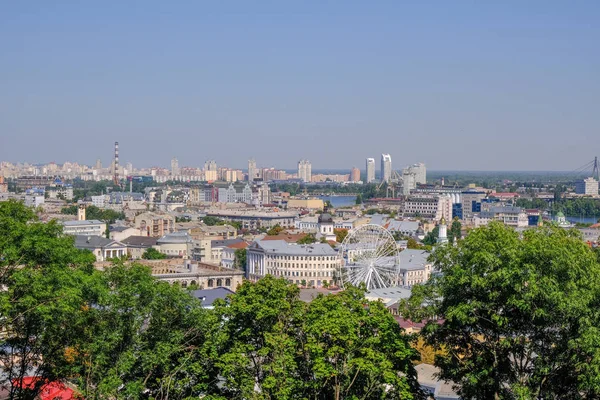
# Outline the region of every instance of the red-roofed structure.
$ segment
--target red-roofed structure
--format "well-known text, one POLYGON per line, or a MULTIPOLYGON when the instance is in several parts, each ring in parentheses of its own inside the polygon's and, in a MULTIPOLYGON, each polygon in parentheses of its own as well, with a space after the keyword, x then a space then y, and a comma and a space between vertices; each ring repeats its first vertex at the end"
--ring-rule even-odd
MULTIPOLYGON (((64 384, 58 381, 54 381, 43 385, 37 398, 41 400, 72 400, 76 398, 74 390, 68 387, 64 384)), ((21 388, 29 389, 33 389, 38 382, 39 378, 30 376, 22 379, 21 384, 21 388)), ((16 379, 12 384, 18 385, 18 381, 16 379)))

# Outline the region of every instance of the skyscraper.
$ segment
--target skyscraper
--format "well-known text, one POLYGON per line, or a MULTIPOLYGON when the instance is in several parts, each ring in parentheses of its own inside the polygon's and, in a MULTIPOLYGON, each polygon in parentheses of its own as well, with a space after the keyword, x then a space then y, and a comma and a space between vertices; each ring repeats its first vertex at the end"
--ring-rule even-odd
POLYGON ((384 182, 390 182, 391 178, 392 168, 392 162, 390 154, 382 154, 381 157, 381 181, 384 182))
POLYGON ((171 161, 171 174, 172 176, 176 176, 180 175, 180 172, 177 158, 173 158, 171 161))
POLYGON ((360 180, 360 171, 358 168, 354 167, 353 167, 351 171, 350 180, 353 182, 359 182, 360 180))
POLYGON ((248 160, 248 181, 251 182, 255 179, 257 174, 256 167, 256 162, 253 158, 248 160))
POLYGON ((210 160, 205 162, 204 169, 206 171, 218 171, 217 165, 215 161, 214 160, 210 160))
POLYGON ((415 183, 418 184, 426 184, 426 167, 424 163, 418 163, 414 164, 410 167, 412 171, 415 175, 415 183))
POLYGON ((298 163, 298 178, 302 180, 304 182, 311 182, 312 174, 312 166, 309 160, 300 160, 298 163))
POLYGON ((366 161, 366 182, 369 183, 373 182, 375 179, 375 159, 373 158, 367 158, 366 161))

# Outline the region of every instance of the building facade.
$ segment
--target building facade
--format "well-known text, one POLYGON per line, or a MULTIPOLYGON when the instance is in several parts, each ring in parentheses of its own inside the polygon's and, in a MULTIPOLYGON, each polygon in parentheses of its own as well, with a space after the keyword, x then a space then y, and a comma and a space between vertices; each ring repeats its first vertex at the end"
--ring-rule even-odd
POLYGON ((358 168, 354 167, 351 170, 350 178, 351 182, 360 182, 361 180, 360 175, 360 171, 358 168))
POLYGON ((269 274, 278 277, 282 277, 293 283, 300 285, 305 282, 307 286, 321 287, 332 282, 336 271, 339 267, 341 262, 336 253, 329 244, 319 243, 304 245, 291 244, 281 240, 272 240, 255 242, 247 248, 247 278, 256 279, 269 274))
POLYGON ((300 179, 304 182, 311 182, 312 180, 312 166, 309 160, 300 160, 298 163, 298 178, 300 179))
POLYGON ((366 161, 366 182, 369 183, 375 181, 375 159, 373 158, 367 158, 366 161))
POLYGON ((390 182, 392 173, 392 164, 391 155, 389 154, 382 154, 381 157, 381 181, 384 182, 390 182))
POLYGON ((578 194, 594 196, 598 195, 599 187, 599 182, 591 176, 586 179, 576 182, 575 192, 578 194))

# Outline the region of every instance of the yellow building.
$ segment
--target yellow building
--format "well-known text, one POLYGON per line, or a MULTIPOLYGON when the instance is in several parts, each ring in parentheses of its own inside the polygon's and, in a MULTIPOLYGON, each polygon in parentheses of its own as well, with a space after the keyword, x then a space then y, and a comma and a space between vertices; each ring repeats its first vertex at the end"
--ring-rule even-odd
POLYGON ((320 210, 324 210, 324 204, 323 200, 319 199, 295 199, 289 198, 287 205, 288 209, 301 209, 320 210))

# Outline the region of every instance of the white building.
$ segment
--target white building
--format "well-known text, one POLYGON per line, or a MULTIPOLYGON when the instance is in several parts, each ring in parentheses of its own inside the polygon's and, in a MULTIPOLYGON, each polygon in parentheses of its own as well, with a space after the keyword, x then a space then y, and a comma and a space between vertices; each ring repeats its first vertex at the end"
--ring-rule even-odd
POLYGON ((257 177, 257 173, 256 162, 254 159, 250 159, 249 161, 248 159, 248 181, 251 182, 257 177))
POLYGON ((405 197, 406 196, 410 195, 411 191, 415 189, 416 187, 416 176, 414 173, 410 172, 405 169, 403 172, 402 177, 403 182, 402 189, 402 193, 405 197))
POLYGON ((79 220, 77 221, 66 221, 62 222, 63 228, 63 233, 70 235, 95 236, 104 237, 107 228, 106 223, 98 220, 79 220))
POLYGON ((335 273, 341 262, 336 253, 329 244, 317 243, 306 245, 291 244, 281 240, 263 240, 252 244, 247 250, 247 277, 251 279, 259 278, 268 274, 284 278, 293 283, 300 284, 305 280, 307 286, 321 287, 325 282, 331 283, 335 273))
POLYGON ((300 160, 298 163, 298 178, 302 180, 304 182, 311 182, 312 176, 312 166, 309 160, 300 160))
POLYGON ((433 220, 438 221, 444 218, 448 221, 452 220, 452 198, 448 195, 414 195, 409 197, 408 197, 404 204, 403 215, 406 217, 421 217, 433 220))
POLYGON ((93 206, 100 208, 104 208, 105 206, 106 199, 105 195, 99 195, 97 196, 91 196, 91 201, 93 206))
POLYGON ((102 237, 94 236, 77 235, 75 238, 75 247, 79 249, 88 250, 92 252, 95 256, 97 261, 105 261, 114 258, 119 258, 124 256, 128 256, 127 246, 123 243, 102 237))
POLYGON ((173 158, 171 161, 171 175, 174 176, 179 176, 180 174, 180 170, 177 158, 173 158))
POLYGON ((238 202, 250 204, 252 203, 252 190, 248 184, 239 192, 234 185, 230 184, 228 188, 218 188, 218 203, 236 203, 238 202))
POLYGON ((366 161, 366 182, 369 183, 373 182, 375 179, 375 159, 373 158, 367 158, 366 161))
POLYGON ((509 226, 520 228, 528 227, 529 223, 528 216, 524 209, 518 207, 506 206, 504 207, 493 207, 488 211, 482 211, 481 213, 473 215, 473 223, 475 227, 486 225, 491 221, 494 220, 500 221, 509 226))
POLYGON ((386 182, 390 182, 392 173, 392 164, 391 155, 389 154, 382 154, 381 157, 381 181, 386 182))
POLYGON ((415 178, 415 183, 418 184, 426 184, 426 167, 424 163, 418 163, 411 165, 403 170, 407 172, 408 173, 414 174, 415 178))
POLYGON ((594 196, 598 195, 599 187, 599 182, 592 177, 590 177, 583 180, 577 182, 576 185, 575 190, 577 194, 590 195, 594 196))
POLYGON ((26 196, 25 194, 24 202, 25 206, 34 208, 43 205, 45 200, 44 196, 27 194, 26 196))
POLYGON ((424 250, 410 249, 404 249, 400 254, 399 258, 400 268, 399 267, 402 285, 407 287, 411 287, 416 284, 421 284, 428 281, 432 272, 432 265, 428 260, 430 253, 424 250))

